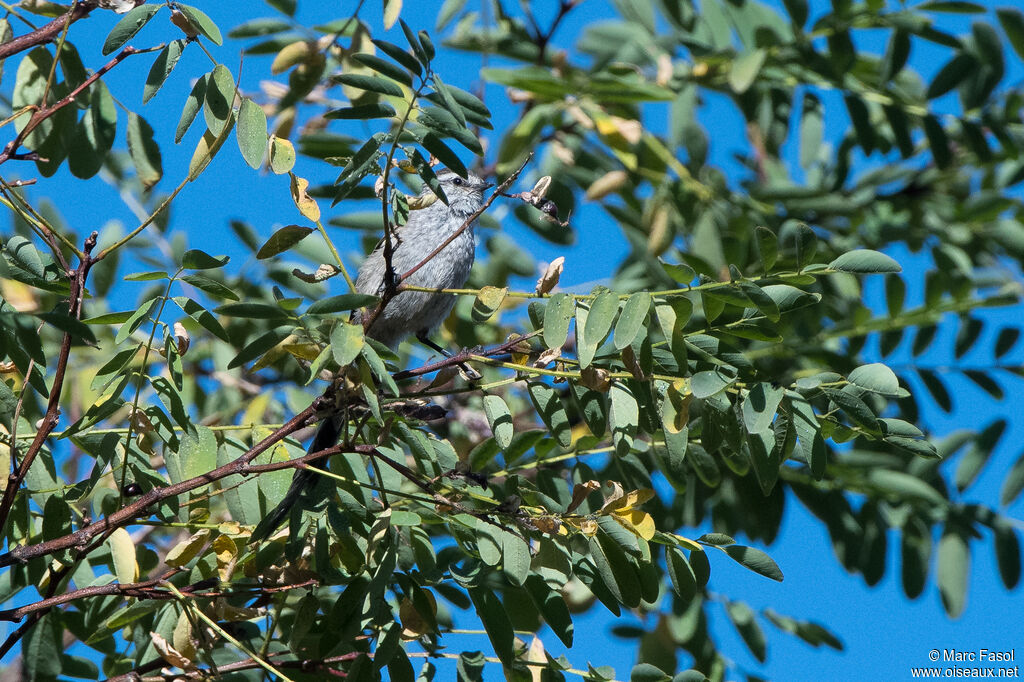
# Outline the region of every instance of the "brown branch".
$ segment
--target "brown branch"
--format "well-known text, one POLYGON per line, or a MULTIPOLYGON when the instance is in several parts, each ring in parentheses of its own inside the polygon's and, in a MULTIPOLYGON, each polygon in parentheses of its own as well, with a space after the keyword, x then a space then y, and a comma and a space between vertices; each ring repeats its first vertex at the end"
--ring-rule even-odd
MULTIPOLYGON (((165 499, 177 496, 235 474, 253 473, 261 469, 249 465, 252 460, 289 435, 306 426, 310 419, 314 418, 323 405, 324 397, 318 397, 312 404, 248 451, 234 460, 206 473, 171 485, 153 489, 140 496, 136 501, 94 523, 67 535, 40 543, 15 548, 0 556, 0 568, 68 549, 85 546, 93 538, 127 524, 143 514, 152 506, 165 499)), ((13 496, 10 486, 5 494, 9 493, 13 496)))
POLYGON ((439 361, 422 366, 418 368, 401 371, 393 375, 394 380, 400 380, 431 373, 450 366, 459 365, 468 361, 474 356, 492 357, 509 353, 518 344, 540 334, 542 331, 535 331, 528 334, 516 336, 507 340, 500 345, 482 351, 470 349, 465 349, 439 361))
MULTIPOLYGON (((485 213, 494 201, 512 185, 533 157, 532 151, 523 164, 499 185, 491 196, 463 222, 463 224, 423 259, 409 270, 401 275, 398 281, 399 285, 435 257, 450 244, 481 216, 485 213)), ((386 286, 380 301, 370 315, 363 319, 364 330, 368 330, 379 316, 388 302, 398 295, 398 287, 386 286)), ((387 236, 384 241, 387 243, 387 236)))
POLYGON ((167 579, 182 569, 171 569, 159 578, 141 582, 121 584, 117 583, 87 587, 44 599, 18 608, 4 610, 0 610, 0 621, 10 621, 15 622, 33 613, 79 599, 97 596, 119 595, 144 599, 164 599, 175 598, 172 594, 165 590, 153 590, 160 581, 167 579))
POLYGON ((149 48, 139 49, 129 46, 124 47, 113 59, 90 76, 67 95, 49 106, 35 109, 31 117, 22 130, 0 152, 0 164, 12 159, 29 158, 28 156, 16 153, 24 141, 41 123, 64 107, 74 102, 80 94, 127 57, 137 54, 141 54, 164 48, 163 44, 149 48))
MULTIPOLYGON (((353 660, 364 654, 359 651, 321 659, 273 660, 280 657, 286 655, 290 652, 271 652, 263 657, 267 660, 272 660, 275 667, 282 668, 300 669, 304 672, 317 672, 325 669, 332 665, 353 660)), ((152 678, 143 678, 142 674, 166 667, 167 663, 162 658, 125 673, 108 679, 104 682, 139 682, 143 680, 152 678)), ((251 659, 246 659, 217 666, 217 672, 221 673, 253 669, 262 667, 259 663, 251 659)), ((176 680, 195 679, 209 679, 212 669, 193 669, 182 674, 164 675, 153 678, 162 680, 172 678, 176 680)), ((372 653, 365 654, 372 657, 372 653)), ((333 673, 339 672, 329 669, 333 673)))
MULTIPOLYGON (((0 621, 8 621, 15 622, 29 615, 73 601, 98 596, 108 596, 117 595, 139 599, 169 600, 177 598, 173 593, 165 589, 161 589, 156 586, 184 569, 174 568, 167 571, 158 578, 132 583, 117 583, 80 588, 60 595, 49 597, 15 609, 0 610, 0 621)), ((180 592, 191 596, 211 599, 241 594, 264 595, 308 587, 318 584, 318 580, 310 579, 300 583, 271 587, 255 587, 250 589, 223 591, 197 591, 206 588, 205 581, 181 588, 180 592)))
POLYGON ((53 19, 50 23, 23 35, 16 37, 5 43, 0 44, 0 60, 34 47, 52 42, 57 39, 67 25, 85 17, 98 6, 98 0, 82 0, 76 4, 72 10, 53 19))
MULTIPOLYGON (((59 404, 69 359, 72 340, 71 334, 66 332, 63 336, 56 366, 55 373, 46 411, 34 439, 25 454, 17 469, 9 475, 7 485, 0 503, 0 531, 4 530, 17 493, 31 466, 46 440, 58 424, 60 416, 59 404)), ((94 232, 85 240, 83 258, 78 268, 68 273, 70 279, 69 314, 75 319, 80 319, 87 275, 92 264, 91 253, 96 244, 98 233, 94 232)))

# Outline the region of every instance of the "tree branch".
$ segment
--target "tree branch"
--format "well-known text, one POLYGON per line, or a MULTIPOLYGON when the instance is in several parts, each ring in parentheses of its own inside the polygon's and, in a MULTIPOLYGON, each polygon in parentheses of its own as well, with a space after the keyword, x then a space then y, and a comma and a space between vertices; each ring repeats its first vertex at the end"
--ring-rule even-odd
MULTIPOLYGON (((7 486, 0 501, 0 531, 4 530, 17 493, 33 462, 49 435, 57 426, 60 416, 59 404, 70 354, 72 337, 68 331, 63 336, 46 412, 32 442, 16 470, 9 475, 7 486)), ((86 280, 92 261, 90 254, 96 244, 98 233, 94 232, 85 240, 83 257, 78 268, 68 273, 71 282, 68 308, 70 316, 77 320, 81 318, 82 302, 86 280)))
POLYGON ((163 49, 164 45, 162 44, 151 48, 139 49, 129 46, 124 47, 113 59, 90 76, 67 95, 48 107, 36 108, 27 124, 0 152, 0 164, 12 159, 28 157, 16 153, 28 135, 45 120, 67 105, 73 103, 80 94, 123 60, 132 55, 141 54, 163 49))
MULTIPOLYGON (((94 523, 67 535, 40 543, 15 548, 0 556, 0 568, 75 547, 82 547, 95 537, 129 523, 158 502, 198 488, 231 475, 253 473, 259 469, 250 468, 250 461, 287 436, 304 427, 310 419, 314 417, 323 405, 325 399, 321 395, 312 404, 244 454, 234 460, 211 471, 172 485, 152 489, 130 504, 94 523)), ((14 494, 8 486, 4 500, 9 493, 13 501, 14 494)))
POLYGON ((34 47, 52 42, 58 37, 67 25, 87 16, 98 6, 98 0, 81 0, 71 11, 55 18, 49 23, 43 26, 0 45, 0 60, 34 47))

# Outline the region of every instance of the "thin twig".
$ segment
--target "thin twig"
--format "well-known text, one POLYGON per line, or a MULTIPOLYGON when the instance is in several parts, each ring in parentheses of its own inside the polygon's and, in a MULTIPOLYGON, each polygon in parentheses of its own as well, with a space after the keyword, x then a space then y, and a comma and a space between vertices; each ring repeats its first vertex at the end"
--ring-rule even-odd
POLYGON ((139 49, 129 46, 124 47, 113 59, 87 78, 67 95, 49 106, 43 107, 28 107, 27 110, 34 110, 29 120, 18 134, 0 152, 0 164, 12 159, 26 138, 44 121, 66 106, 74 102, 79 95, 123 60, 133 55, 146 53, 163 49, 163 44, 149 48, 139 49))
POLYGON ((67 25, 85 17, 98 6, 98 0, 81 0, 72 11, 61 15, 55 18, 49 23, 43 26, 0 45, 0 60, 34 47, 52 42, 57 38, 67 25))
MULTIPOLYGON (((0 501, 0 531, 4 530, 17 493, 33 462, 49 435, 57 426, 60 416, 59 402, 69 361, 72 339, 70 332, 65 332, 62 340, 46 411, 35 436, 18 468, 9 475, 7 486, 0 501)), ((82 261, 77 269, 68 273, 70 280, 70 293, 68 305, 69 315, 77 320, 81 318, 82 302, 88 273, 93 263, 90 255, 96 244, 98 233, 94 232, 85 240, 82 261)))

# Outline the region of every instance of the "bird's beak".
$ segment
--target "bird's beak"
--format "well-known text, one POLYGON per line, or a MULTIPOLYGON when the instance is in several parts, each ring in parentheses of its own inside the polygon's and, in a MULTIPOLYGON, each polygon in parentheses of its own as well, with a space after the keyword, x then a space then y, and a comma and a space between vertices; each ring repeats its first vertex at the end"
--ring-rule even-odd
POLYGON ((482 191, 486 190, 495 186, 495 183, 491 182, 486 182, 481 185, 481 191, 482 191))

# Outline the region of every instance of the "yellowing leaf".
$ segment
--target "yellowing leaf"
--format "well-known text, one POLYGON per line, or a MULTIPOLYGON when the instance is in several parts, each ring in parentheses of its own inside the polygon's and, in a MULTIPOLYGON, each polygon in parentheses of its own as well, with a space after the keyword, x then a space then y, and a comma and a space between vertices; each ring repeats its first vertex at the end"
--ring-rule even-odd
POLYGON ((600 482, 593 480, 589 480, 575 485, 573 491, 572 499, 567 509, 567 513, 573 512, 586 498, 589 494, 600 489, 600 482))
POLYGON ((214 541, 213 546, 217 560, 218 574, 222 582, 228 582, 233 572, 238 551, 236 544, 232 539, 225 535, 218 535, 214 541))
POLYGON ((645 540, 650 540, 654 537, 656 530, 655 524, 652 517, 648 514, 639 510, 632 509, 624 512, 617 512, 612 515, 619 523, 629 530, 645 540))
POLYGON ((564 257, 560 256, 553 260, 547 266, 543 274, 537 282, 535 291, 539 294, 546 294, 553 290, 558 283, 564 268, 564 257))
POLYGON ((191 660, 179 652, 162 636, 156 632, 150 632, 152 642, 159 655, 171 666, 186 669, 193 667, 191 660))
POLYGON ((187 539, 180 542, 171 549, 167 554, 164 561, 168 566, 175 567, 182 567, 186 565, 194 559, 205 545, 209 537, 210 533, 210 529, 201 529, 187 539))
POLYGON ((309 181, 304 178, 298 177, 293 173, 289 173, 290 177, 290 188, 293 201, 302 215, 314 223, 319 221, 320 217, 320 210, 318 204, 308 193, 309 181))
POLYGON ((286 46, 279 51, 272 62, 271 67, 271 73, 276 75, 284 72, 297 64, 304 62, 317 52, 317 43, 309 41, 297 41, 286 46))
POLYGON ((585 198, 590 201, 596 201, 616 191, 624 186, 628 180, 628 176, 626 172, 621 170, 612 170, 597 179, 586 189, 585 198))
POLYGON ((383 20, 384 27, 386 30, 392 28, 398 19, 401 11, 402 10, 403 0, 385 0, 383 20))

